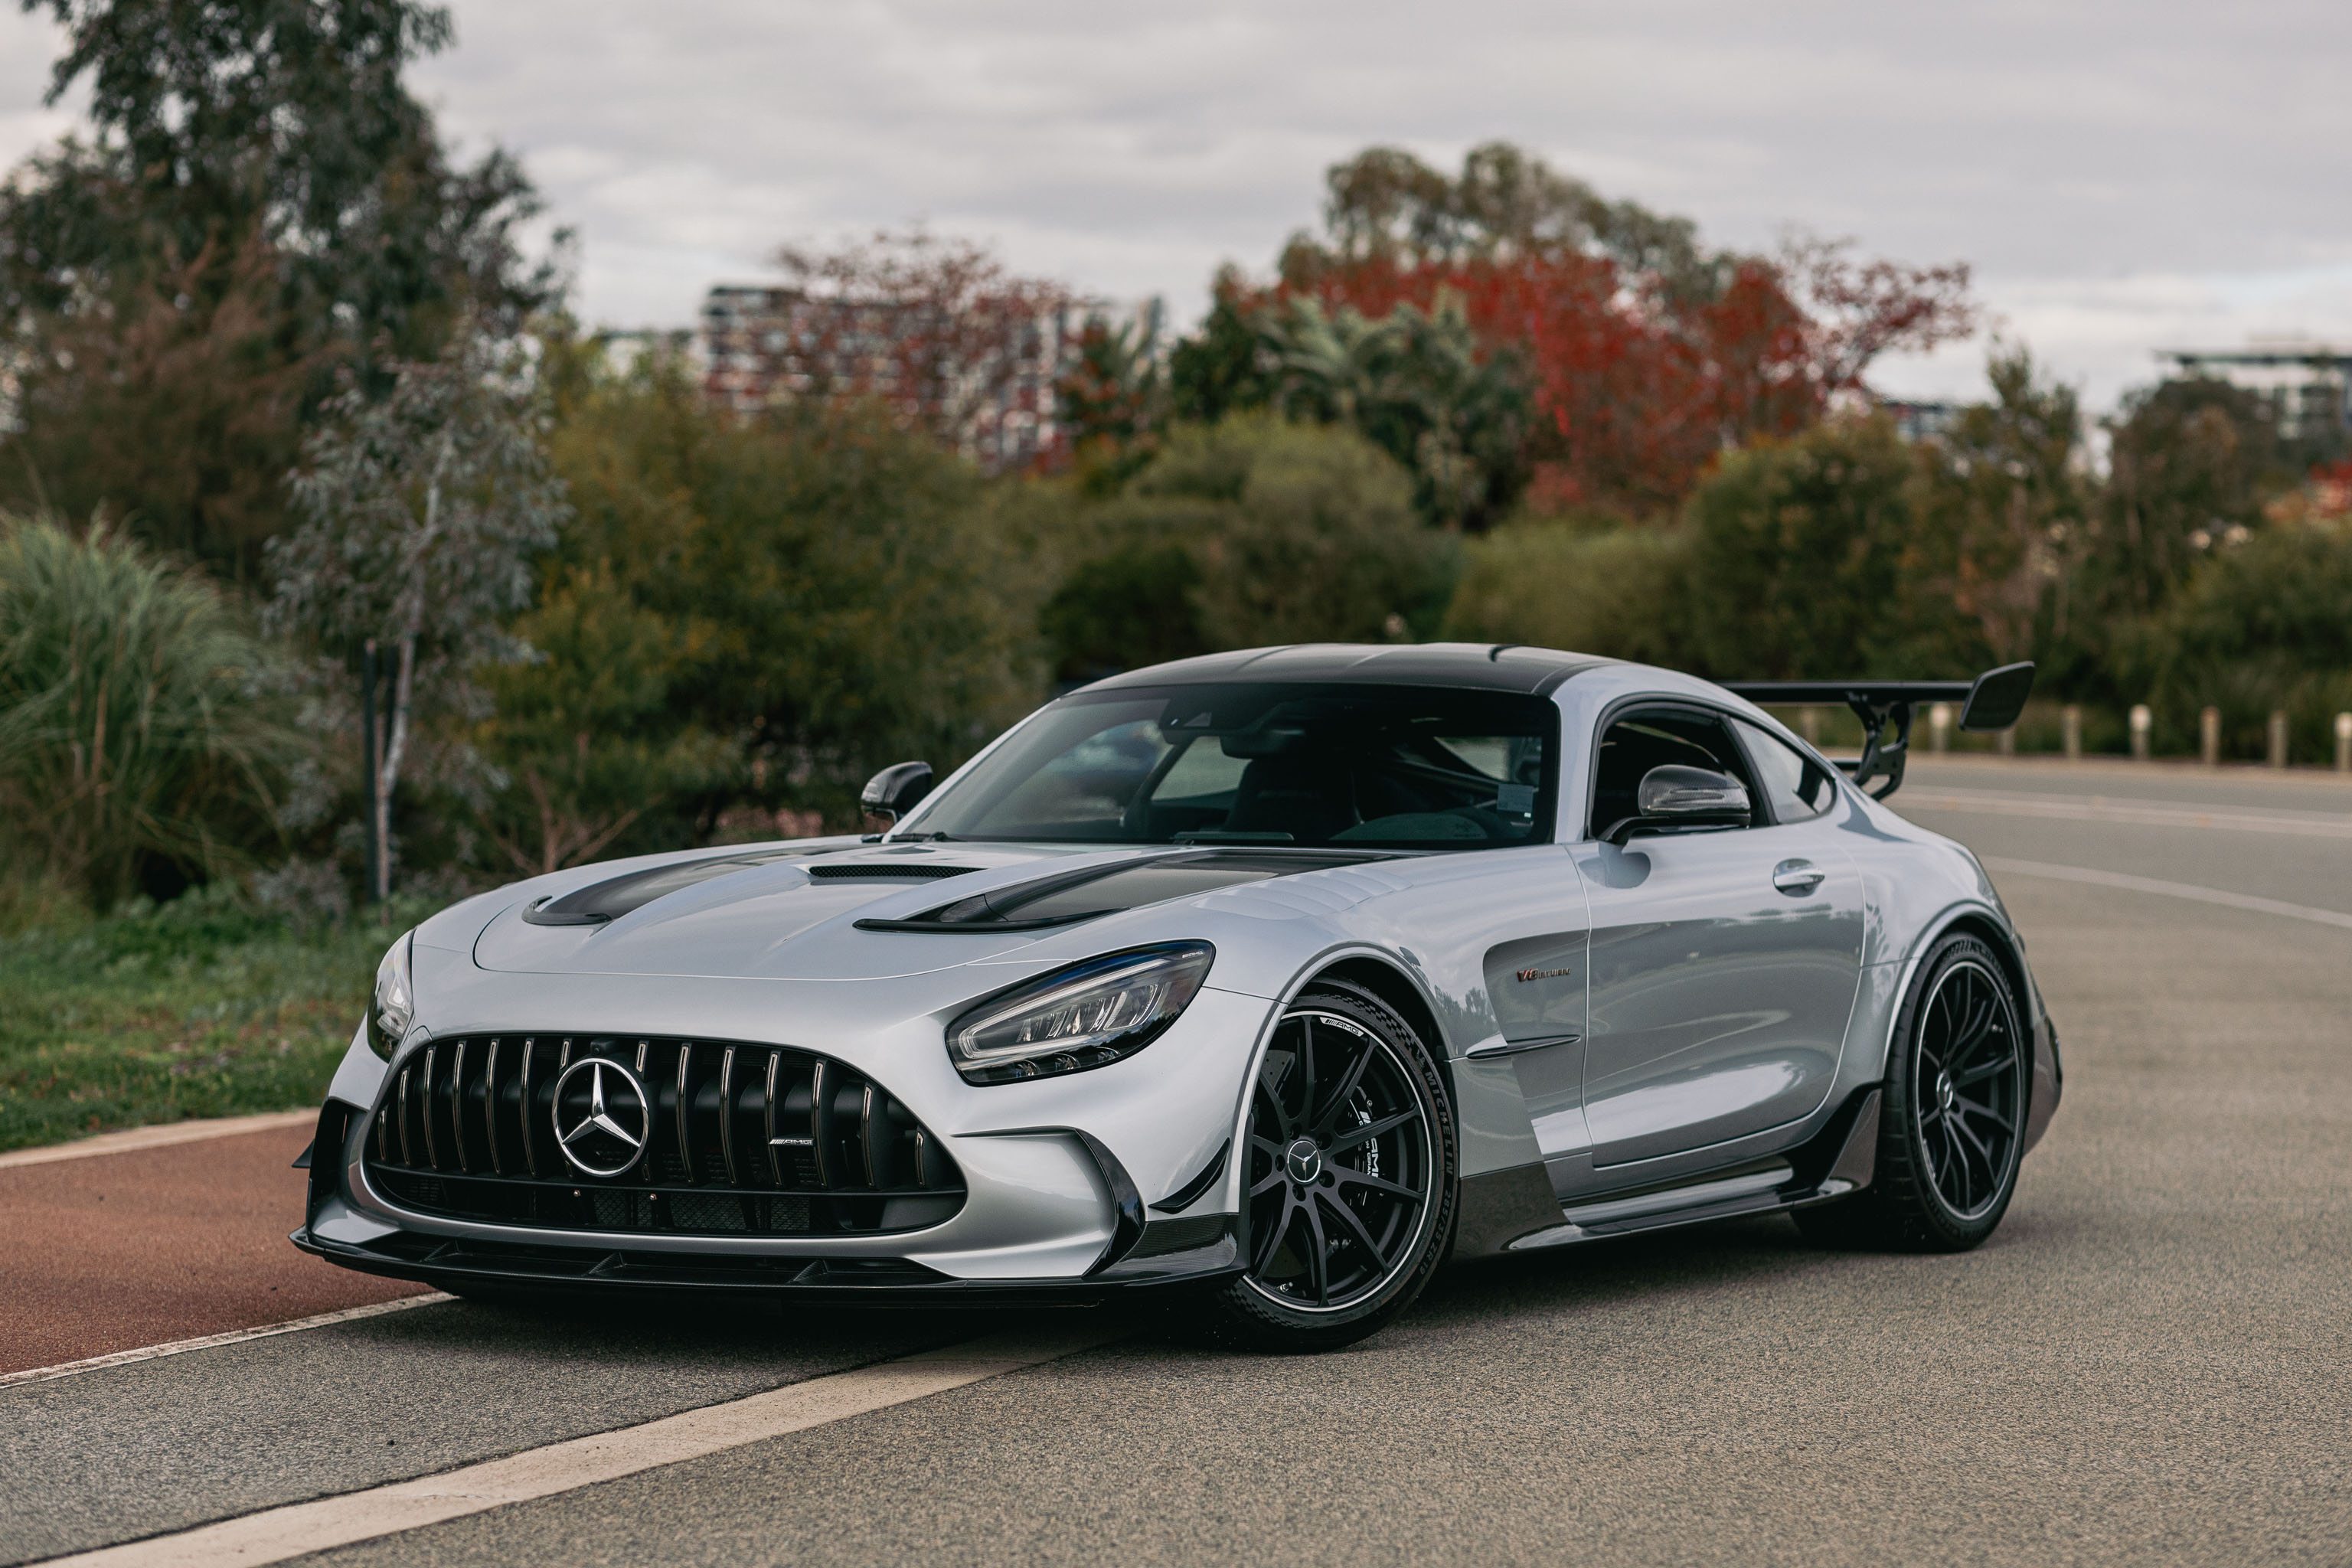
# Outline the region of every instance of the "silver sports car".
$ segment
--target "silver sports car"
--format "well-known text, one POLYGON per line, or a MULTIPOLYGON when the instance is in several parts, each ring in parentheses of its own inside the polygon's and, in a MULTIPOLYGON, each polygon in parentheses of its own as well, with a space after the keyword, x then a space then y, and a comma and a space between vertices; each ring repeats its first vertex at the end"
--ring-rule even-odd
POLYGON ((1825 1243, 1963 1250, 1990 1235, 2060 1098, 2059 1048, 2011 921, 1975 858, 1877 804, 1900 779, 1915 708, 1952 700, 1971 730, 2013 723, 2033 672, 2017 665, 1967 681, 1727 687, 1658 668, 1519 646, 1297 647, 1209 656, 1117 676, 1051 701, 932 789, 925 763, 886 769, 866 792, 887 833, 654 856, 558 872, 466 900, 397 940, 320 1115, 299 1247, 339 1264, 475 1294, 702 1289, 871 1301, 1080 1302, 1139 1291, 1192 1291, 1226 1340, 1280 1348, 1328 1348, 1369 1334, 1411 1302, 1442 1264, 1780 1208, 1825 1243), (1860 758, 1832 763, 1749 700, 1850 704, 1868 736, 1860 758))

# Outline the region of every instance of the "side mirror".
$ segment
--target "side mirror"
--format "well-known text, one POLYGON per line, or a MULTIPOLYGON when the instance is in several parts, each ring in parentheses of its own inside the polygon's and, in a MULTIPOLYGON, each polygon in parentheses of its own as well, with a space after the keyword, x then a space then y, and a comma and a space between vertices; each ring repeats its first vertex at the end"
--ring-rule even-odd
POLYGON ((1636 831, 1705 826, 1746 826, 1752 819, 1749 797, 1743 784, 1721 773, 1684 765, 1665 764, 1651 769, 1642 779, 1636 792, 1637 816, 1617 822, 1604 836, 1609 843, 1622 847, 1636 831))
POLYGON ((929 794, 935 777, 929 763, 918 761, 898 763, 879 771, 865 785, 861 795, 861 806, 866 813, 897 822, 929 794))

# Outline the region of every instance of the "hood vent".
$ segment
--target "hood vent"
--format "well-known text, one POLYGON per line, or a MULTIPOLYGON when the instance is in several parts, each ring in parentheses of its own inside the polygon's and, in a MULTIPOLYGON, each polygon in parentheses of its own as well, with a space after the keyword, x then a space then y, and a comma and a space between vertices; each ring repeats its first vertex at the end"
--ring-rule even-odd
POLYGON ((588 885, 555 899, 540 900, 523 912, 522 919, 529 923, 545 926, 596 925, 615 920, 663 897, 715 878, 786 859, 838 852, 830 847, 817 849, 792 849, 735 854, 632 872, 588 885))
POLYGON ((902 920, 870 918, 854 921, 856 929, 874 931, 993 933, 1044 930, 1150 904, 1187 898, 1244 883, 1394 858, 1386 852, 1252 850, 1179 851, 1051 876, 961 899, 902 920))
POLYGON ((982 868, 978 867, 903 862, 852 862, 806 867, 808 876, 816 880, 850 879, 886 879, 927 880, 971 874, 982 868))

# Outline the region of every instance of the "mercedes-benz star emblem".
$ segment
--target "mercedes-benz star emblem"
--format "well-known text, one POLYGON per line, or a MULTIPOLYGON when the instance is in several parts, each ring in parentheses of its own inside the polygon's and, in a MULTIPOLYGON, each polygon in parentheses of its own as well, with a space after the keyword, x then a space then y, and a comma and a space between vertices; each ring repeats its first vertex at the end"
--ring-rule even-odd
POLYGON ((593 1056, 575 1062, 557 1079, 553 1100, 553 1123, 562 1154, 575 1168, 591 1176, 612 1177, 625 1173, 641 1156, 650 1128, 650 1107, 643 1088, 627 1067, 593 1056))

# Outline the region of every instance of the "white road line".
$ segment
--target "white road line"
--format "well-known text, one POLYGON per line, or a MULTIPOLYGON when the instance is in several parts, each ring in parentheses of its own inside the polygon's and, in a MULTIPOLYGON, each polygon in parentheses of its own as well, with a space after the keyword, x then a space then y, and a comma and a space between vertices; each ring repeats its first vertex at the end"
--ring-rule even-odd
POLYGON ((1906 791, 1898 809, 1927 809, 2063 820, 2098 821, 2153 826, 2219 829, 2352 840, 2352 815, 2270 808, 2182 804, 2100 796, 2073 797, 2009 792, 1927 786, 1906 791))
POLYGON ((249 1568, 574 1489, 926 1397, 1074 1353, 1120 1336, 1112 1331, 1089 1335, 993 1337, 799 1384, 618 1430, 571 1440, 425 1478, 264 1511, 184 1531, 58 1559, 53 1563, 122 1568, 249 1568))
POLYGON ((2197 901, 2291 918, 2352 931, 2352 914, 2197 886, 2071 866, 1987 857, 1980 857, 1981 863, 1990 871, 2064 880, 2197 901))
POLYGON ((0 1375, 0 1388, 40 1382, 184 1353, 364 1319, 453 1300, 446 1293, 433 1292, 347 1309, 286 1322, 173 1342, 0 1375))
POLYGON ((216 1119, 190 1120, 96 1135, 68 1143, 0 1153, 0 1169, 73 1159, 125 1152, 223 1137, 314 1123, 320 1112, 314 1109, 216 1119))

